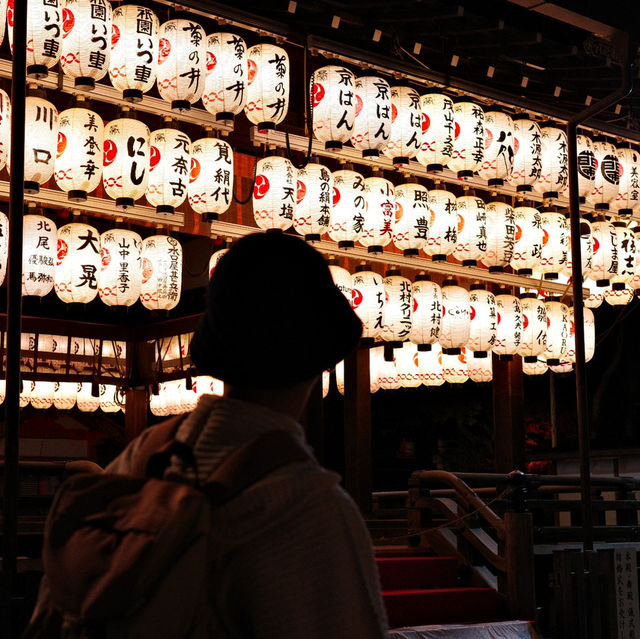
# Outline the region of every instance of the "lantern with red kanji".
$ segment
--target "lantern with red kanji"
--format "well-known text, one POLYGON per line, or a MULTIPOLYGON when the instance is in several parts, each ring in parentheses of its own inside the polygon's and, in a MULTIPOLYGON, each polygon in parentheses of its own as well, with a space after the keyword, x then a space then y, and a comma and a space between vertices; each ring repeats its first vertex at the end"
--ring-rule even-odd
POLYGON ((558 279, 559 274, 567 264, 569 245, 569 228, 565 216, 557 211, 550 209, 541 212, 541 221, 543 233, 543 239, 542 252, 540 264, 540 271, 546 280, 554 280, 558 279))
POLYGON ((355 88, 356 109, 353 130, 351 136, 351 141, 354 148, 361 151, 363 157, 378 157, 381 150, 389 141, 391 132, 391 90, 388 82, 380 77, 372 76, 365 76, 356 79, 355 88))
POLYGON ((361 235, 358 242, 367 247, 369 252, 381 252, 383 247, 391 242, 393 231, 393 223, 395 215, 395 195, 393 183, 383 178, 374 176, 364 179, 366 207, 361 235))
POLYGON ((101 266, 98 277, 98 292, 101 300, 109 306, 131 306, 139 299, 141 287, 142 269, 141 259, 142 239, 137 233, 124 229, 113 229, 104 233, 100 236, 101 258, 101 266))
POLYGON ((502 186, 505 180, 511 173, 513 168, 514 146, 514 124, 510 115, 496 109, 486 112, 484 121, 485 131, 485 143, 484 158, 478 169, 478 174, 488 181, 488 186, 502 186))
POLYGON ((391 90, 391 130, 389 140, 382 150, 384 154, 391 159, 393 164, 397 166, 406 165, 411 158, 415 157, 421 143, 421 116, 420 97, 415 89, 405 86, 393 86, 391 90))
POLYGON ((288 158, 277 156, 270 156, 257 161, 256 174, 252 198, 254 216, 257 226, 264 230, 273 229, 287 230, 292 224, 296 211, 297 197, 297 171, 288 158))
POLYGON ((448 163, 448 168, 457 173, 458 179, 469 179, 483 162, 485 146, 484 111, 479 105, 471 102, 463 101, 454 104, 454 122, 455 126, 452 156, 448 163))
POLYGON ((417 160, 430 171, 442 171, 444 165, 448 164, 453 153, 454 125, 453 100, 448 96, 438 92, 430 92, 420 97, 422 130, 420 147, 416 155, 417 160))
POLYGON ((497 331, 496 340, 493 348, 493 352, 500 356, 501 359, 508 360, 513 359, 513 355, 517 353, 522 339, 523 319, 522 308, 519 299, 513 295, 506 293, 501 293, 495 296, 496 301, 497 319, 497 331))
POLYGON ((56 260, 57 240, 57 229, 55 223, 44 216, 28 214, 23 217, 23 259, 22 282, 22 295, 43 297, 51 291, 54 285, 54 276, 56 260))
POLYGON ((395 223, 393 227, 393 242, 396 247, 404 252, 404 255, 418 255, 420 249, 424 248, 427 242, 430 215, 428 201, 428 192, 425 187, 417 183, 407 183, 395 187, 395 223))
POLYGON ((488 267, 490 272, 503 272, 513 256, 516 234, 515 217, 513 207, 503 201, 493 201, 486 204, 486 249, 485 254, 481 259, 482 264, 488 267))
POLYGON ((140 297, 143 306, 151 310, 169 310, 175 307, 180 301, 182 282, 182 248, 179 242, 175 238, 165 235, 154 235, 143 240, 141 253, 142 265, 142 279, 140 297))
POLYGON ((516 187, 517 192, 530 192, 534 183, 540 178, 542 165, 542 137, 539 125, 526 115, 517 115, 513 117, 514 127, 514 153, 512 171, 507 177, 508 184, 516 187))
POLYGON ((383 278, 363 265, 357 267, 352 279, 352 293, 351 306, 360 319, 363 325, 363 338, 369 338, 381 337, 385 296, 383 278))
POLYGON ((456 259, 462 262, 463 266, 476 266, 478 261, 484 257, 487 247, 486 208, 485 202, 479 197, 472 195, 464 195, 457 198, 456 203, 457 216, 458 220, 457 227, 457 244, 452 254, 456 259))
POLYGON ((359 239, 362 232, 366 208, 365 187, 364 177, 360 173, 346 169, 333 172, 333 184, 332 207, 328 232, 331 239, 338 242, 339 247, 353 247, 355 241, 359 239))
POLYGON ((617 155, 619 166, 619 188, 617 196, 610 204, 610 208, 615 211, 617 215, 622 216, 630 215, 640 207, 640 154, 637 149, 630 147, 617 148, 617 155))
POLYGON ((304 236, 307 241, 319 241, 322 235, 326 233, 330 225, 333 191, 333 180, 331 172, 323 165, 315 163, 309 163, 303 168, 298 170, 296 197, 296 212, 293 219, 293 226, 297 233, 304 236))
POLYGON ((533 185, 534 190, 545 198, 557 198, 564 190, 568 183, 568 144, 566 134, 562 129, 550 125, 541 127, 541 141, 542 145, 541 160, 541 170, 539 179, 533 185))
POLYGON ((383 282, 385 293, 385 302, 383 310, 383 323, 381 336, 383 340, 390 342, 401 342, 406 340, 411 333, 413 304, 412 299, 412 285, 409 279, 403 277, 398 269, 391 269, 386 272, 383 282))
POLYGON ((424 252, 436 261, 445 261, 447 256, 455 250, 457 243, 457 234, 458 222, 456 197, 448 191, 440 189, 433 189, 428 192, 429 216, 428 240, 424 252))
POLYGON ((547 328, 546 347, 544 352, 544 356, 549 366, 557 366, 566 354, 569 348, 570 324, 569 310, 568 306, 557 300, 550 298, 545 301, 547 315, 547 328))
POLYGON ((466 344, 468 355, 474 358, 486 358, 488 352, 492 350, 496 340, 497 332, 497 313, 496 300, 494 294, 484 289, 482 284, 473 284, 470 288, 470 329, 469 338, 466 344))
POLYGON ((467 290, 459 286, 455 279, 448 279, 443 282, 442 289, 442 320, 439 338, 439 342, 445 353, 459 353, 459 349, 468 342, 470 333, 470 296, 467 290))
POLYGON ((540 355, 544 353, 546 346, 547 318, 546 307, 543 301, 537 297, 536 293, 526 293, 521 295, 520 302, 522 310, 522 330, 520 343, 517 353, 523 357, 523 361, 527 363, 535 363, 540 355))
POLYGON ((530 206, 520 206, 513 209, 515 229, 515 241, 511 258, 510 265, 518 275, 531 276, 533 269, 538 269, 542 255, 543 233, 540 211, 530 206))
POLYGON ((416 277, 412 285, 412 317, 411 330, 409 336, 410 341, 417 345, 420 352, 430 350, 432 345, 438 340, 442 321, 442 292, 440 286, 436 283, 431 281, 430 276, 420 272, 416 277))
POLYGON ((618 157, 615 145, 604 137, 594 138, 593 147, 596 162, 595 179, 592 190, 586 194, 586 202, 594 206, 596 210, 604 211, 608 211, 612 202, 616 199, 619 192, 619 182, 620 178, 618 157))

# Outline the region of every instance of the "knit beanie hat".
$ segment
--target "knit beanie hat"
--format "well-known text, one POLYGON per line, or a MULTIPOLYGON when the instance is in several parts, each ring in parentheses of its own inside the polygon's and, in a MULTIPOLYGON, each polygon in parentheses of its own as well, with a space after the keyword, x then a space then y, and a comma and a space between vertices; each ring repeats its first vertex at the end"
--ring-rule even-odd
POLYGON ((362 332, 362 324, 343 294, 334 284, 330 271, 322 255, 301 239, 275 231, 248 235, 237 241, 219 261, 210 280, 205 313, 191 341, 190 350, 191 360, 201 374, 210 375, 232 385, 256 388, 281 388, 309 379, 334 366, 356 347, 362 332))

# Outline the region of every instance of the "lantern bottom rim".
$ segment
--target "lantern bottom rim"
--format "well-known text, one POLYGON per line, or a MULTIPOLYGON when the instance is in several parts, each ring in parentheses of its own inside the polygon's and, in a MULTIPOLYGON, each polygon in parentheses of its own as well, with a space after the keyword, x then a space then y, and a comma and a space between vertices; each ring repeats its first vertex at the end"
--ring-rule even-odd
POLYGON ((419 256, 419 250, 415 248, 407 248, 409 249, 404 249, 403 254, 405 256, 419 256))
POLYGON ((478 359, 484 359, 488 358, 488 351, 472 351, 473 353, 473 358, 478 359))
POLYGON ((524 192, 531 192, 532 190, 532 186, 527 184, 523 184, 525 185, 517 185, 516 187, 516 191, 521 193, 524 192))
POLYGON ((442 348, 442 353, 446 355, 460 355, 461 353, 461 349, 460 347, 457 347, 453 348, 442 348))
POLYGON ((125 209, 134 206, 134 199, 129 197, 118 197, 115 201, 116 207, 119 208, 125 209))
POLYGON ((432 172, 442 172, 443 170, 443 165, 440 163, 434 163, 432 164, 427 164, 426 169, 427 171, 432 172))
POLYGON ((621 291, 626 289, 627 288, 625 283, 623 282, 616 282, 612 284, 612 290, 617 291, 621 291))
POLYGON ((458 179, 469 179, 473 177, 473 171, 469 170, 461 170, 457 172, 457 175, 458 179))
POLYGON ((488 185, 491 186, 503 186, 504 184, 504 179, 500 178, 492 178, 488 180, 488 185))
POLYGON ((520 276, 532 276, 533 272, 534 271, 530 268, 525 268, 521 269, 516 269, 516 274, 520 276))
POLYGON ((169 205, 159 205, 157 206, 156 207, 156 213, 159 214, 173 214, 175 213, 175 209, 173 206, 169 205))
POLYGON ((191 109, 191 103, 187 100, 173 100, 171 103, 171 109, 175 111, 187 111, 191 109))
POLYGON ((527 363, 532 364, 537 363, 539 357, 530 355, 531 356, 524 356, 523 359, 524 363, 527 363))
POLYGON ((499 354, 498 357, 500 361, 513 361, 514 357, 512 354, 499 354))
POLYGON ((40 64, 36 64, 32 65, 28 65, 26 69, 26 74, 28 78, 40 79, 47 78, 49 71, 46 65, 40 64))
POLYGON ((341 248, 353 248, 354 246, 354 241, 350 240, 344 240, 338 242, 338 247, 341 248))
POLYGON ((379 151, 376 149, 366 149, 362 150, 362 157, 365 158, 375 158, 379 157, 379 151))
POLYGON ((616 214, 619 216, 629 216, 633 214, 633 209, 629 208, 628 208, 617 209, 616 214))
POLYGON ((95 79, 87 76, 80 76, 75 78, 74 82, 74 86, 79 89, 83 90, 92 91, 95 87, 95 79))
POLYGON ((549 272, 543 274, 543 279, 546 280, 556 280, 559 278, 559 274, 556 272, 549 272))
POLYGON ((325 142, 325 150, 330 150, 339 151, 343 149, 343 143, 340 141, 334 140, 330 140, 325 142))
POLYGON ((595 210, 600 211, 608 211, 610 207, 608 203, 596 203, 594 207, 595 210))
POLYGON ((442 262, 446 261, 447 257, 445 254, 436 254, 431 256, 432 261, 435 262, 442 262))
POLYGON ((462 260, 462 266, 467 267, 473 267, 477 266, 477 260, 472 259, 462 260))
POLYGON ((396 166, 401 165, 405 165, 409 164, 409 157, 407 156, 397 156, 399 157, 395 157, 392 159, 392 163, 396 166))
POLYGON ((38 182, 34 181, 24 181, 24 189, 25 193, 31 194, 35 194, 39 193, 40 189, 40 186, 38 182))
POLYGON ((556 366, 560 365, 561 361, 560 359, 554 358, 550 358, 546 360, 548 366, 556 366))
POLYGON ((367 249, 368 253, 382 253, 383 251, 383 247, 379 245, 368 246, 367 249))
POLYGON ((87 192, 84 190, 70 190, 67 194, 67 199, 71 202, 85 202, 87 199, 87 192))
POLYGON ((503 273, 504 271, 504 267, 502 266, 489 266, 488 270, 489 270, 490 273, 503 273))
POLYGON ((430 352, 432 349, 432 345, 430 344, 418 344, 417 347, 418 352, 430 352))
POLYGON ((122 93, 124 100, 128 102, 140 102, 143 98, 143 94, 142 90, 138 89, 125 89, 122 93))
POLYGON ((215 212, 206 212, 201 214, 201 217, 204 222, 208 222, 215 221, 219 219, 219 214, 215 212))
POLYGON ((313 242, 320 241, 321 239, 321 235, 317 233, 313 233, 311 234, 305 234, 304 239, 308 242, 313 242))
POLYGON ((546 199, 554 198, 558 198, 559 194, 558 191, 549 191, 543 193, 543 198, 546 199))
POLYGON ((257 128, 260 133, 271 130, 275 130, 275 123, 273 122, 269 122, 265 121, 257 124, 257 128))
POLYGON ((216 121, 219 122, 231 122, 233 123, 235 118, 235 114, 232 112, 226 111, 222 111, 224 112, 220 112, 216 113, 216 121))
POLYGON ((610 280, 606 279, 598 279, 600 280, 596 280, 596 287, 600 288, 604 288, 609 286, 610 282, 610 280))

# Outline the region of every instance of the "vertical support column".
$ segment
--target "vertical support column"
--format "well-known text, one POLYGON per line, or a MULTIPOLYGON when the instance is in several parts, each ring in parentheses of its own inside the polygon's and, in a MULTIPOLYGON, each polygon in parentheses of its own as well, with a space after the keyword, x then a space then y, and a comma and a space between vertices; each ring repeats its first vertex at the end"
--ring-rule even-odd
POLYGON ((370 375, 369 366, 369 352, 367 348, 360 347, 345 358, 345 427, 344 432, 345 454, 345 482, 346 488, 360 508, 363 513, 371 513, 372 469, 370 375))
POLYGON ((125 437, 127 442, 132 440, 140 434, 147 426, 148 404, 147 387, 140 388, 128 389, 126 393, 125 433, 125 437))

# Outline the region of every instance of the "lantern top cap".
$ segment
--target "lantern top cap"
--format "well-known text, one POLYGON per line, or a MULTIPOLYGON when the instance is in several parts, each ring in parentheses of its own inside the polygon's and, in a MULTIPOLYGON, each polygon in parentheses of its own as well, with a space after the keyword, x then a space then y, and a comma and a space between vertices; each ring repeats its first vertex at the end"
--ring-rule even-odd
POLYGON ((459 286, 459 284, 458 280, 452 277, 445 279, 442 284, 442 287, 449 286, 459 286))

